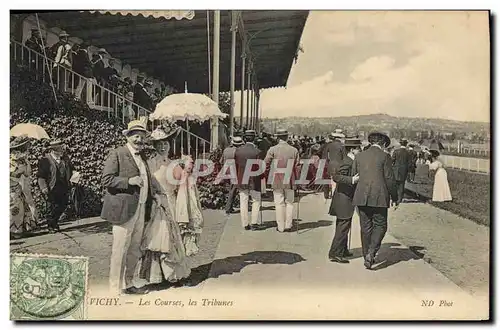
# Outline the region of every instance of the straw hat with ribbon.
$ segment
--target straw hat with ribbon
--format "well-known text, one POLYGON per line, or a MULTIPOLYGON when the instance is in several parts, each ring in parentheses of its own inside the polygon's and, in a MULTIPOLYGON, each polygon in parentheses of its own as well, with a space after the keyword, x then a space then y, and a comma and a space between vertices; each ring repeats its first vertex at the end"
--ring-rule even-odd
POLYGON ((134 120, 130 122, 129 122, 127 127, 128 128, 122 131, 123 135, 127 136, 134 132, 140 131, 141 132, 148 133, 146 126, 144 122, 140 120, 134 120))

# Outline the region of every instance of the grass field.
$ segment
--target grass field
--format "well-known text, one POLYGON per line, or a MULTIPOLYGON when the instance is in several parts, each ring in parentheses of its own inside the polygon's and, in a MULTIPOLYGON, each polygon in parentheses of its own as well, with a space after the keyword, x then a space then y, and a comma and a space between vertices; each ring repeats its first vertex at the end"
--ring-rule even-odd
MULTIPOLYGON (((474 221, 483 225, 489 226, 490 222, 490 176, 482 174, 463 171, 447 168, 448 180, 453 199, 453 201, 441 203, 430 202, 435 206, 449 211, 474 221)), ((419 165, 417 169, 415 180, 418 184, 407 184, 406 188, 430 199, 432 198, 433 182, 433 178, 428 178, 428 167, 425 165, 419 165)))

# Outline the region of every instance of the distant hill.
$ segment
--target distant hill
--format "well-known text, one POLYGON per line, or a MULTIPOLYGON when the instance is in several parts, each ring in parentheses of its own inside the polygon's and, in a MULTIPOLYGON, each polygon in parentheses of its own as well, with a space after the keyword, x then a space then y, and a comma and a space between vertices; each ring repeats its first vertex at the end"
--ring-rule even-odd
POLYGON ((489 139, 490 133, 490 127, 489 123, 479 122, 467 122, 433 118, 422 118, 396 117, 385 114, 372 114, 366 115, 337 117, 315 118, 294 117, 278 118, 263 118, 262 123, 265 130, 270 132, 274 132, 275 128, 284 127, 294 134, 305 134, 310 135, 327 134, 337 128, 341 128, 349 134, 367 133, 373 130, 379 130, 388 132, 391 136, 396 137, 406 136, 407 137, 418 134, 436 135, 441 134, 448 136, 452 134, 457 138, 471 138, 474 136, 484 139, 489 139))

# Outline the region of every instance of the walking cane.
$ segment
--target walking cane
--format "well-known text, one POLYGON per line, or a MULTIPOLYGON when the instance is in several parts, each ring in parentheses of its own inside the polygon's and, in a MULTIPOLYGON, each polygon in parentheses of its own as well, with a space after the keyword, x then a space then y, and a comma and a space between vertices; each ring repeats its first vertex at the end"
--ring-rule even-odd
POLYGON ((298 189, 295 190, 295 191, 297 194, 298 199, 297 212, 296 226, 296 230, 297 236, 299 233, 299 223, 300 207, 300 193, 298 189))

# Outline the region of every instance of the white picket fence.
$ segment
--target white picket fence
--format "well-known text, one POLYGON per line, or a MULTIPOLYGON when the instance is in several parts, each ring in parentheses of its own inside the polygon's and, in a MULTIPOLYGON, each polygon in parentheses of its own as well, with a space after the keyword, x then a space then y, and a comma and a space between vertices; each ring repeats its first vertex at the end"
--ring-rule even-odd
POLYGON ((445 166, 451 168, 470 171, 490 174, 490 159, 486 159, 467 157, 463 157, 447 155, 441 155, 440 158, 445 166))

